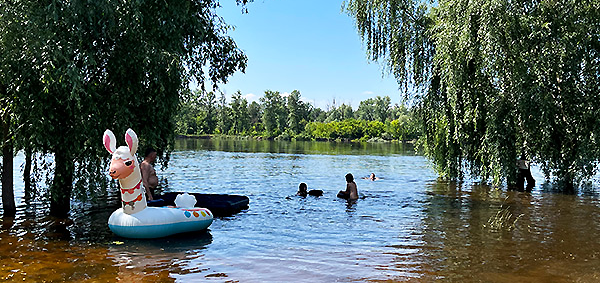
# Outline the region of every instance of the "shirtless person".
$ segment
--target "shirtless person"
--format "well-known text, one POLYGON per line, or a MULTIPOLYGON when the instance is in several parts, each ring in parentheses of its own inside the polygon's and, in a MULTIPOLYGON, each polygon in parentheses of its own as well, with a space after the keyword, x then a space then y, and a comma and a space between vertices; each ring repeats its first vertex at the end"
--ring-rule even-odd
POLYGON ((350 200, 354 200, 358 199, 358 195, 356 183, 354 182, 354 178, 352 174, 348 173, 345 177, 345 178, 347 182, 347 187, 345 191, 340 191, 337 196, 341 198, 347 199, 350 200))
POLYGON ((152 192, 158 185, 158 178, 155 171, 154 167, 154 162, 156 161, 157 153, 154 149, 150 147, 146 150, 145 155, 145 159, 140 165, 142 177, 143 184, 146 190, 147 200, 153 200, 153 196, 152 192))

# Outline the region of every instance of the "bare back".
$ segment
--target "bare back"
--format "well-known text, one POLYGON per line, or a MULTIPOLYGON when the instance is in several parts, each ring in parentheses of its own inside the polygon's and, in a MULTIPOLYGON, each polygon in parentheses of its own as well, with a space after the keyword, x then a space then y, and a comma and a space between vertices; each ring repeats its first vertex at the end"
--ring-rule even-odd
POLYGON ((349 199, 358 199, 358 195, 356 183, 354 182, 348 182, 347 185, 346 192, 349 196, 348 200, 349 199))
POLYGON ((158 185, 158 178, 156 174, 156 172, 153 166, 149 163, 145 161, 143 161, 140 165, 143 183, 146 188, 153 189, 157 187, 158 185))

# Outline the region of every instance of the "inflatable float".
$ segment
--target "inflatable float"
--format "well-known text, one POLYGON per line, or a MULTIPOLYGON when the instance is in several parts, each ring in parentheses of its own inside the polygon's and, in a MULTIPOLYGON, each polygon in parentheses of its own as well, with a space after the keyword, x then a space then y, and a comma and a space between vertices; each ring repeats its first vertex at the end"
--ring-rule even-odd
MULTIPOLYGON (((203 207, 209 209, 215 217, 230 216, 239 212, 249 207, 249 197, 238 195, 216 194, 188 193, 196 198, 196 207, 203 207)), ((167 192, 154 198, 159 200, 157 201, 151 202, 147 205, 154 206, 162 206, 175 205, 176 196, 180 196, 181 192, 167 192)))
POLYGON ((109 175, 114 179, 119 179, 122 207, 113 212, 109 218, 108 223, 110 230, 118 236, 129 238, 157 238, 169 236, 174 234, 204 230, 212 224, 214 214, 208 209, 194 207, 196 201, 195 197, 185 194, 179 194, 174 202, 178 207, 147 207, 145 192, 142 182, 139 164, 135 155, 138 145, 138 138, 133 130, 128 129, 125 135, 126 146, 116 147, 116 139, 112 131, 106 130, 103 137, 103 143, 108 152, 112 154, 109 175))

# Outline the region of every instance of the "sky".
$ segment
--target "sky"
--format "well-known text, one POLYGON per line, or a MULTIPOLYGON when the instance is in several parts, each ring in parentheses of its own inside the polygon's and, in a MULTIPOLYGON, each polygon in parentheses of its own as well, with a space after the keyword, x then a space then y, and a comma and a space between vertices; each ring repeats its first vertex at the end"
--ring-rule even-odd
POLYGON ((237 72, 228 79, 228 83, 218 87, 229 96, 239 90, 250 101, 258 101, 266 90, 278 91, 285 95, 295 90, 300 91, 303 100, 325 110, 333 104, 335 98, 335 105, 350 104, 356 110, 360 101, 377 96, 390 96, 393 103, 401 103, 401 96, 396 82, 392 75, 384 75, 382 66, 375 62, 370 62, 352 18, 341 11, 342 0, 256 0, 246 5, 249 13, 242 13, 242 9, 236 5, 234 0, 223 0, 216 12, 235 30, 227 32, 249 59, 245 73, 237 72))

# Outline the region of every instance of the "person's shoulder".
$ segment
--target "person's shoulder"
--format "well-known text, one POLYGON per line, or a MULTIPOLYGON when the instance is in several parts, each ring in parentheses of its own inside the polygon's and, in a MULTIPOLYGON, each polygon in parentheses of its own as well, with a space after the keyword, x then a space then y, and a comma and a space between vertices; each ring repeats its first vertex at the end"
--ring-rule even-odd
POLYGON ((147 161, 142 161, 140 164, 140 168, 142 169, 149 168, 147 167, 151 165, 146 162, 147 161))

